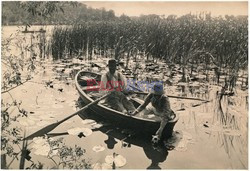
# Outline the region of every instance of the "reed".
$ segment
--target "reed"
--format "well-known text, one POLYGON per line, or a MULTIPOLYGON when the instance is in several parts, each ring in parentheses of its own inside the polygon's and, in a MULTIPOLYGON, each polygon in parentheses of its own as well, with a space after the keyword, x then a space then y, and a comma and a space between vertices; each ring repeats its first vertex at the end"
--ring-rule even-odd
POLYGON ((152 58, 155 62, 159 59, 164 60, 169 63, 180 64, 183 69, 192 66, 192 70, 188 71, 192 76, 192 71, 195 70, 194 65, 199 64, 206 71, 216 68, 217 83, 219 84, 220 77, 225 71, 229 82, 233 87, 237 79, 237 74, 239 70, 247 68, 247 49, 248 45, 247 41, 248 37, 247 26, 247 17, 237 17, 231 16, 212 18, 209 14, 197 15, 188 14, 178 18, 171 16, 164 18, 157 16, 145 16, 128 20, 122 19, 115 21, 101 21, 87 22, 66 27, 56 27, 53 32, 51 46, 53 59, 60 59, 65 58, 65 54, 70 54, 70 58, 82 56, 87 59, 91 60, 94 55, 101 57, 106 56, 119 60, 122 58, 130 59, 130 56, 134 56, 134 61, 140 53, 145 58, 152 58))

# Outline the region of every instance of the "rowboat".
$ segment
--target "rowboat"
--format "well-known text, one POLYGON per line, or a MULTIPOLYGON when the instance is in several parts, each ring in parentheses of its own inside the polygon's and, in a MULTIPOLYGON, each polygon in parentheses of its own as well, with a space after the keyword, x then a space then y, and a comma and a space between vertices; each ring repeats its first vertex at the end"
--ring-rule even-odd
MULTIPOLYGON (((131 129, 144 135, 149 136, 153 135, 157 131, 160 126, 160 118, 154 117, 146 117, 153 115, 141 116, 130 116, 124 113, 115 110, 108 106, 102 101, 97 104, 89 107, 93 114, 93 115, 97 115, 117 126, 122 128, 131 129)), ((101 79, 101 75, 97 73, 82 70, 76 74, 75 79, 76 88, 82 100, 86 105, 94 101, 98 97, 94 96, 98 93, 99 88, 98 83, 101 79), (89 84, 91 80, 92 85, 90 87, 89 84)), ((168 122, 163 131, 162 138, 168 138, 172 136, 173 129, 178 120, 178 114, 174 119, 168 122)), ((130 100, 136 108, 144 101, 137 98, 131 98, 130 100)))

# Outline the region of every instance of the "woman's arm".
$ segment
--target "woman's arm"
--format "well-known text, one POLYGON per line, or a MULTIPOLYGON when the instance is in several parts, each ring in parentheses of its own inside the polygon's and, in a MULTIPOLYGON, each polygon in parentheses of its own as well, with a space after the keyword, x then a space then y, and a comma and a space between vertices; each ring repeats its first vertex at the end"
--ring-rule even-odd
POLYGON ((151 93, 147 95, 146 99, 145 99, 143 104, 142 104, 134 111, 132 115, 135 115, 140 112, 144 109, 145 109, 148 104, 149 104, 152 97, 152 94, 151 93))

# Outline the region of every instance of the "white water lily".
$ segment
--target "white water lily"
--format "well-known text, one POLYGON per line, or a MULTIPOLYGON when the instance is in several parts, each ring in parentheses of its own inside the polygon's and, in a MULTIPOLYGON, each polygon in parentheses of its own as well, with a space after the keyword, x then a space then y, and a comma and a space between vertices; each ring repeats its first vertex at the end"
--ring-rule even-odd
POLYGON ((84 136, 88 136, 92 134, 92 130, 88 128, 82 128, 76 127, 78 128, 73 128, 68 130, 67 133, 68 131, 69 135, 77 135, 81 133, 85 134, 84 135, 84 136))
POLYGON ((114 162, 115 166, 116 167, 123 167, 126 163, 126 158, 125 158, 122 156, 118 154, 112 154, 114 155, 109 155, 105 157, 105 162, 110 165, 112 166, 114 162))
POLYGON ((98 146, 95 146, 91 149, 96 152, 100 152, 105 150, 105 147, 101 145, 96 145, 98 146))
POLYGON ((92 169, 97 170, 107 170, 112 169, 112 166, 106 163, 101 163, 103 164, 99 163, 94 163, 96 164, 92 165, 92 169))

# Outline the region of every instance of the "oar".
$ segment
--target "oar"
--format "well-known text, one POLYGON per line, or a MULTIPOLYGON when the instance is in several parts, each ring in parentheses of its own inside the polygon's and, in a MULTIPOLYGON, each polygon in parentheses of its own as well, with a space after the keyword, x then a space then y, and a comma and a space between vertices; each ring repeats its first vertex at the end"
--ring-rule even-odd
MULTIPOLYGON (((185 97, 178 96, 166 95, 170 98, 176 98, 181 99, 196 100, 205 102, 209 102, 211 101, 197 98, 185 97)), ((142 92, 132 91, 132 93, 146 95, 150 94, 147 92, 142 92)))
POLYGON ((35 137, 42 136, 45 134, 46 134, 51 131, 59 125, 65 121, 82 112, 88 108, 89 107, 97 103, 101 100, 107 97, 110 94, 107 94, 90 103, 85 106, 78 111, 72 114, 64 119, 62 119, 62 120, 55 123, 49 125, 41 129, 25 138, 24 139, 24 140, 31 139, 35 137))

